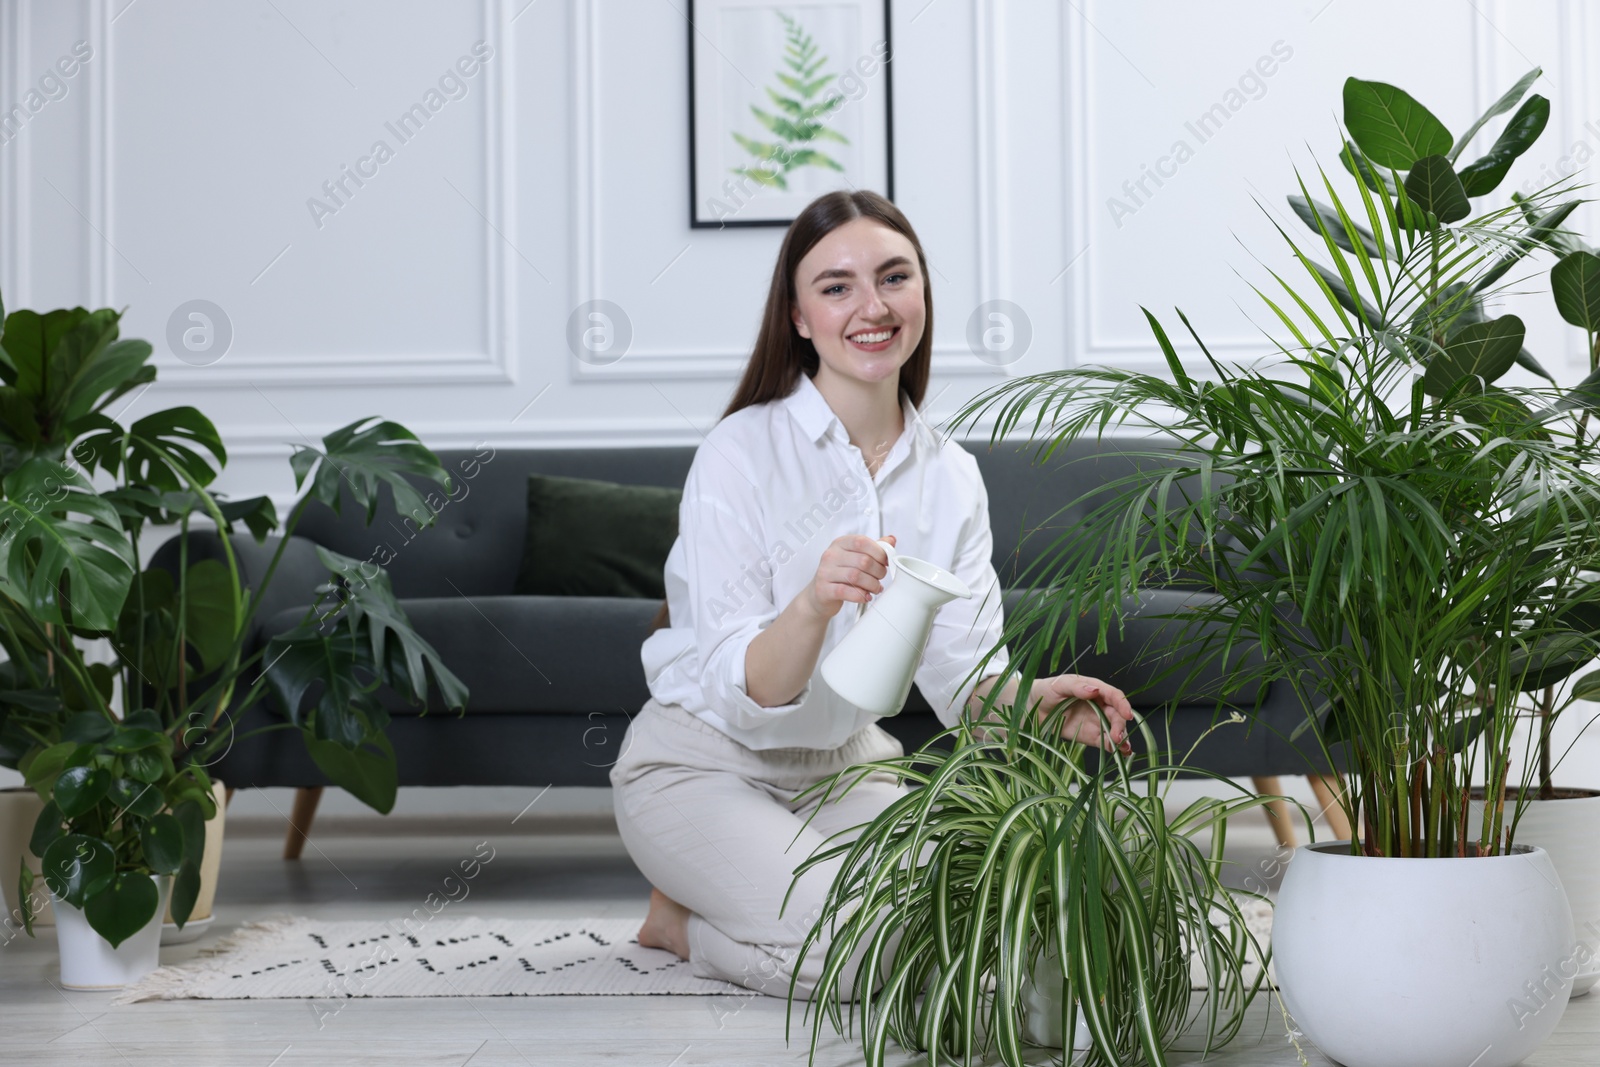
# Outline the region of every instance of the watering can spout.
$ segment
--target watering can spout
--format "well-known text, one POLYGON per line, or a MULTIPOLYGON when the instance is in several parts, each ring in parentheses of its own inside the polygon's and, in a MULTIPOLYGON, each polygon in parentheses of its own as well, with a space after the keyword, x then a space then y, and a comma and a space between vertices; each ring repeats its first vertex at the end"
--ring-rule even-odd
POLYGON ((892 716, 902 711, 939 607, 953 600, 972 597, 972 591, 958 577, 933 563, 900 553, 890 543, 880 540, 888 555, 890 582, 862 611, 853 627, 821 663, 821 674, 829 687, 851 704, 878 716, 892 716))

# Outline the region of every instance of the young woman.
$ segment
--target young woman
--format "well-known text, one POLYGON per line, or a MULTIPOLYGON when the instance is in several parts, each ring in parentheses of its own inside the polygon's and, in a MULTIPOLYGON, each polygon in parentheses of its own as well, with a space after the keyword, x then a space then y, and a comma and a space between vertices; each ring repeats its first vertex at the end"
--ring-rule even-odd
MULTIPOLYGON (((947 727, 978 708, 1009 662, 1001 649, 989 662, 995 673, 961 684, 1003 632, 986 494, 974 457, 927 426, 920 410, 929 377, 933 305, 923 249, 903 213, 875 192, 832 192, 813 201, 790 226, 778 254, 755 351, 727 410, 696 452, 682 495, 679 535, 665 566, 666 603, 641 651, 652 696, 632 722, 610 776, 620 833, 632 858, 654 886, 639 942, 676 953, 697 973, 787 997, 799 948, 819 913, 838 864, 820 864, 791 887, 795 867, 829 836, 869 822, 904 791, 889 773, 876 773, 826 804, 794 801, 806 787, 850 765, 903 755, 900 742, 829 689, 815 669, 853 624, 857 608, 883 589, 888 557, 878 538, 954 572, 975 594, 940 607, 914 681, 947 727)), ((1126 726, 1133 713, 1122 692, 1090 677, 1060 675, 1036 680, 1026 701, 1044 711, 1074 700, 1064 730, 1072 741, 1127 751, 1126 726)), ((810 999, 827 947, 818 942, 803 960, 795 995, 810 999)), ((1018 679, 1009 679, 997 700, 1014 704, 1018 679)), ((854 964, 846 968, 845 996, 854 996, 854 964)))

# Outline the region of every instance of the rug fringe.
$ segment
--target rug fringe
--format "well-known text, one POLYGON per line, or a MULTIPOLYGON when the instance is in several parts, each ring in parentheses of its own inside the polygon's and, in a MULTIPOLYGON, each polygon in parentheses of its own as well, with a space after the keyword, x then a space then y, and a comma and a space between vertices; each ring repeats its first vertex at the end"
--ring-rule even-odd
POLYGON ((114 996, 110 1004, 117 1005, 164 999, 184 999, 193 981, 227 969, 222 958, 229 953, 269 939, 310 920, 306 917, 283 914, 271 916, 243 924, 232 934, 204 948, 194 957, 182 963, 159 967, 114 996))

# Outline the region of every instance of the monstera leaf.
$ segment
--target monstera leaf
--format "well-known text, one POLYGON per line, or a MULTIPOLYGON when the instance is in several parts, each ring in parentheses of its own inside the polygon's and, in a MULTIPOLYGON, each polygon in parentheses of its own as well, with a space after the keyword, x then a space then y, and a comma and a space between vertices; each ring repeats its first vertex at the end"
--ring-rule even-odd
POLYGON ((393 593, 387 574, 381 568, 369 567, 373 574, 365 575, 361 562, 318 546, 316 551, 326 567, 342 579, 341 593, 346 596, 345 610, 349 615, 349 625, 357 632, 366 631, 370 644, 370 662, 376 665, 384 682, 418 703, 426 703, 431 675, 447 707, 464 710, 468 694, 466 686, 444 664, 434 648, 415 632, 393 593))
POLYGON ((449 476, 433 454, 406 427, 384 420, 368 427, 371 417, 347 425, 322 438, 325 451, 299 445, 290 459, 298 490, 311 477, 311 495, 338 512, 342 487, 348 487, 356 503, 364 508, 369 525, 376 513, 379 486, 386 484, 391 488, 396 510, 401 516, 431 521, 432 511, 406 475, 425 478, 449 489, 449 476))
POLYGON ((123 474, 127 482, 169 492, 209 485, 227 459, 225 448, 212 422, 194 407, 183 406, 160 411, 134 422, 127 430, 104 416, 93 417, 95 431, 76 447, 75 454, 89 467, 99 465, 113 475, 123 474), (217 463, 215 469, 199 450, 208 451, 217 463))
POLYGON ((312 622, 270 639, 265 654, 267 681, 286 717, 301 727, 308 753, 331 781, 382 813, 392 809, 397 779, 392 753, 382 732, 389 719, 375 695, 379 682, 369 643, 345 624, 325 633, 312 622), (313 704, 306 708, 307 698, 314 688, 320 689, 313 704), (388 760, 388 771, 376 770, 373 762, 388 760))
POLYGON ((0 501, 0 574, 9 594, 27 605, 32 616, 40 621, 102 631, 112 629, 133 578, 134 560, 114 506, 99 496, 83 474, 52 460, 35 457, 4 478, 4 499, 0 501))

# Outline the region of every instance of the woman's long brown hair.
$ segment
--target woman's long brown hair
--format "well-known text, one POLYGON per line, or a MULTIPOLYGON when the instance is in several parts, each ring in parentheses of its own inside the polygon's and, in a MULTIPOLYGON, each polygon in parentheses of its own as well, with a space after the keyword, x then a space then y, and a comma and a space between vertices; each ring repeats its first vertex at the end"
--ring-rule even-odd
MULTIPOLYGON (((925 316, 923 334, 910 358, 900 368, 899 389, 919 410, 925 396, 930 373, 934 310, 924 251, 908 220, 892 202, 870 190, 830 191, 811 202, 790 225, 779 250, 754 351, 722 418, 748 407, 789 396, 798 385, 800 373, 814 378, 820 362, 812 340, 800 336, 791 319, 796 293, 794 278, 800 261, 827 233, 856 218, 869 217, 906 237, 915 250, 924 288, 925 316)), ((664 601, 651 623, 650 632, 670 624, 668 604, 664 601)))

